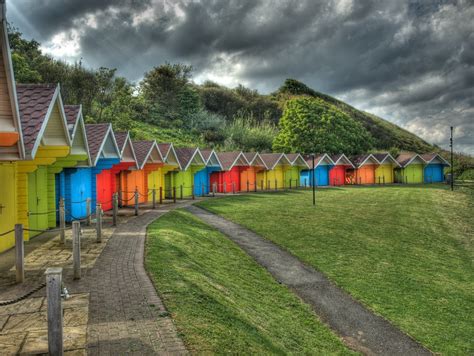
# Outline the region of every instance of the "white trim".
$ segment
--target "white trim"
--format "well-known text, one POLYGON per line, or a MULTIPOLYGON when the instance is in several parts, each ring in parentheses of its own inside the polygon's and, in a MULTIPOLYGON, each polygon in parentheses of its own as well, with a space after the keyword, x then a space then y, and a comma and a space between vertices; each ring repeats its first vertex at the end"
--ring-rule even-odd
MULTIPOLYGON (((122 160, 123 152, 127 144, 128 143, 131 149, 136 168, 138 168, 138 164, 135 152, 133 146, 130 136, 129 131, 127 131, 127 136, 125 141, 124 146, 121 153, 121 158, 122 160)), ((158 151, 160 152, 160 156, 162 157, 161 152, 158 147, 158 151)), ((155 142, 156 144, 156 141, 155 142)))
POLYGON ((384 163, 387 159, 391 159, 393 163, 399 167, 401 167, 397 160, 389 153, 383 153, 386 155, 382 161, 381 161, 377 159, 377 161, 378 161, 380 165, 384 164, 384 163))
POLYGON ((120 160, 120 151, 117 144, 115 139, 115 135, 113 134, 112 125, 113 124, 108 123, 108 128, 106 134, 105 134, 101 144, 97 153, 97 155, 93 164, 94 168, 96 166, 99 159, 101 153, 104 147, 106 141, 109 134, 111 135, 114 147, 120 160))
POLYGON ((137 163, 137 167, 140 171, 141 170, 143 169, 145 164, 147 164, 148 159, 152 152, 154 147, 155 147, 162 161, 163 164, 163 157, 157 145, 156 140, 147 140, 147 142, 152 142, 152 144, 145 157, 140 167, 138 164, 138 161, 137 163))
POLYGON ((416 159, 417 156, 422 162, 427 162, 418 154, 414 154, 412 158, 405 164, 402 166, 400 163, 400 168, 404 168, 410 164, 411 164, 412 161, 416 159))
POLYGON ((438 153, 433 153, 436 155, 428 161, 425 160, 423 158, 420 154, 420 156, 423 160, 424 161, 427 163, 425 164, 431 164, 432 161, 436 158, 440 159, 442 161, 448 166, 450 166, 450 163, 445 159, 438 153))
POLYGON ((18 150, 18 155, 20 160, 25 159, 26 155, 24 145, 22 130, 21 120, 16 89, 16 84, 14 76, 13 66, 11 58, 11 51, 9 43, 7 30, 6 25, 6 4, 3 2, 2 7, 3 18, 1 20, 2 23, 1 28, 3 39, 3 48, 6 52, 6 56, 4 64, 8 73, 6 76, 7 81, 7 85, 10 92, 10 100, 12 108, 13 124, 16 129, 19 136, 19 140, 17 144, 18 150))
MULTIPOLYGON (((183 170, 182 169, 181 163, 178 157, 174 148, 174 146, 171 142, 170 145, 170 147, 168 151, 166 156, 166 160, 167 160, 170 152, 172 151, 176 160, 176 161, 178 164, 179 170, 183 170)), ((165 163, 167 163, 166 161, 165 163)))
POLYGON ((375 161, 376 164, 380 162, 375 158, 376 157, 372 155, 374 154, 368 154, 365 160, 363 161, 359 164, 358 164, 356 168, 360 168, 361 167, 371 158, 375 161))
MULTIPOLYGON (((79 125, 80 124, 83 131, 83 138, 86 148, 88 159, 87 159, 89 167, 90 166, 92 166, 91 156, 88 143, 87 134, 84 121, 82 114, 82 105, 80 105, 80 109, 78 113, 78 117, 76 121, 76 124, 75 131, 77 131, 77 125, 79 125)), ((72 141, 73 143, 73 138, 72 141)))
MULTIPOLYGON (((302 165, 297 165, 296 163, 298 159, 302 161, 305 167, 310 168, 307 163, 306 161, 300 153, 297 153, 295 159, 291 162, 290 162, 292 166, 300 166, 302 165)), ((288 156, 286 155, 288 159, 289 160, 288 156)), ((331 161, 332 163, 332 160, 331 161)))
POLYGON ((67 146, 71 147, 72 142, 70 136, 65 113, 60 94, 60 87, 58 83, 55 90, 55 91, 51 100, 46 114, 45 115, 42 125, 39 131, 35 140, 35 143, 28 157, 33 160, 36 154, 40 144, 43 138, 44 133, 57 100, 58 100, 59 110, 60 115, 62 119, 62 125, 64 130, 67 143, 67 146))
POLYGON ((187 171, 189 167, 194 159, 196 155, 196 154, 200 154, 199 155, 204 165, 206 166, 205 160, 202 155, 199 149, 200 148, 195 148, 194 152, 191 157, 186 166, 184 170, 183 168, 183 171, 187 171))
MULTIPOLYGON (((206 163, 205 161, 206 168, 208 165, 209 161, 210 161, 212 156, 214 155, 218 163, 221 170, 223 169, 222 163, 221 163, 217 154, 214 149, 212 149, 208 159, 206 163)), ((209 166, 212 167, 216 167, 214 166, 209 166)))
MULTIPOLYGON (((349 165, 353 168, 355 169, 356 168, 352 162, 345 154, 341 154, 339 158, 335 162, 333 161, 335 166, 339 165, 339 160, 340 162, 343 157, 346 161, 347 162, 349 162, 349 165)), ((348 164, 343 164, 346 165, 348 164)))

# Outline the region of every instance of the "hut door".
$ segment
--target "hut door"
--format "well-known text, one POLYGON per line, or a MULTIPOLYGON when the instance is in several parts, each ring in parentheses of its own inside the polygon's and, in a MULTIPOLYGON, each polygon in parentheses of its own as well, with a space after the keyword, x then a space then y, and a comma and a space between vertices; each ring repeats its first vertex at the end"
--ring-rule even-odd
MULTIPOLYGON (((16 206, 15 201, 15 195, 14 182, 16 182, 15 171, 14 165, 9 165, 7 164, 0 167, 0 182, 2 182, 2 186, 0 188, 0 233, 10 230, 16 222, 15 215, 15 210, 16 206)), ((0 244, 0 247, 4 247, 5 245, 0 244)))
POLYGON ((172 172, 169 172, 165 174, 165 198, 170 199, 172 198, 172 172))
MULTIPOLYGON (((46 214, 48 209, 47 204, 47 169, 44 167, 39 167, 36 171, 28 174, 28 211, 33 214, 29 216, 29 220, 30 228, 35 229, 48 229, 48 214, 46 214)), ((31 236, 37 235, 37 232, 32 232, 31 236)))

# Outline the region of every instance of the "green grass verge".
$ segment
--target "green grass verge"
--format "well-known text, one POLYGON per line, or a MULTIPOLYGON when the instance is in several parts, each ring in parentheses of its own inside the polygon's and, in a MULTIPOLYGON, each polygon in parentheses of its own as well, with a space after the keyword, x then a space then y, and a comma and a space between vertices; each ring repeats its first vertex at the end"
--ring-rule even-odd
POLYGON ((474 316, 473 230, 474 202, 473 193, 451 192, 442 186, 429 186, 362 188, 320 189, 317 193, 317 206, 313 208, 310 190, 287 193, 246 195, 201 202, 201 206, 245 226, 285 248, 305 262, 323 272, 359 300, 434 351, 449 354, 468 354, 473 352, 474 316))
POLYGON ((197 353, 268 354, 286 354, 290 353, 305 354, 315 353, 324 354, 343 354, 350 353, 336 336, 318 320, 314 313, 289 290, 275 281, 269 273, 250 258, 233 243, 220 233, 183 210, 168 213, 153 223, 148 230, 146 266, 175 322, 179 332, 190 350, 197 353))

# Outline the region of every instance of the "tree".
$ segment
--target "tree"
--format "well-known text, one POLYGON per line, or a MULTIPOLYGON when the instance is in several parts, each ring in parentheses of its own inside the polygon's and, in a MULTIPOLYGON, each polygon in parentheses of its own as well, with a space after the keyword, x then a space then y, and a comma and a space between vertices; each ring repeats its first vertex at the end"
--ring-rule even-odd
POLYGON ((360 123, 355 121, 332 105, 322 100, 308 97, 297 97, 287 101, 284 110, 279 126, 279 132, 273 142, 273 149, 277 151, 309 153, 325 153, 332 154, 337 153, 356 154, 365 152, 372 147, 372 138, 360 123))

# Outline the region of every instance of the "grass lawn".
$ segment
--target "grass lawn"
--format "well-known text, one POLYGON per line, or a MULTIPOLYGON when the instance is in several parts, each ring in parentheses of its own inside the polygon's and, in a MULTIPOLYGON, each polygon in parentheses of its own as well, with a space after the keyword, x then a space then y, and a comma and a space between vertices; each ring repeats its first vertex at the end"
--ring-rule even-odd
POLYGON ((473 237, 474 197, 472 193, 460 192, 449 192, 444 186, 385 187, 352 187, 336 189, 321 189, 317 191, 317 207, 312 207, 312 196, 310 191, 295 191, 290 193, 245 195, 205 201, 199 205, 245 226, 280 245, 305 262, 324 273, 356 298, 434 351, 447 354, 472 354, 474 350, 474 308, 473 237))
POLYGON ((336 336, 324 325, 320 322, 307 305, 303 303, 288 289, 274 281, 269 273, 255 262, 224 236, 184 210, 177 210, 169 213, 154 222, 148 229, 146 260, 146 267, 152 277, 188 348, 195 353, 270 354, 286 354, 290 353, 305 354, 346 354, 350 353, 336 336))

